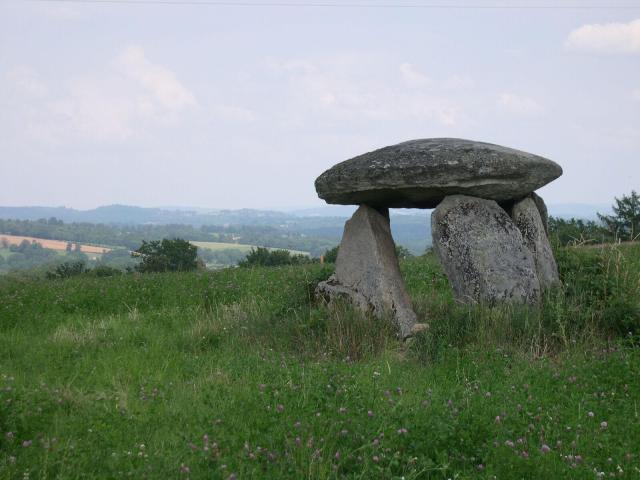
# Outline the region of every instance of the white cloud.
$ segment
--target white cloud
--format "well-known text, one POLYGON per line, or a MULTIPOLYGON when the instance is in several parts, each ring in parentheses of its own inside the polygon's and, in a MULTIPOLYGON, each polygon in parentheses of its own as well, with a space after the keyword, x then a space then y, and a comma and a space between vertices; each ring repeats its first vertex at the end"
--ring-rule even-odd
POLYGON ((569 35, 565 43, 565 47, 570 50, 597 53, 640 53, 640 18, 626 23, 588 24, 580 27, 572 31, 569 35))
POLYGON ((8 71, 5 76, 5 80, 9 86, 13 88, 17 94, 22 94, 29 97, 44 97, 47 93, 47 87, 40 79, 34 69, 27 66, 18 66, 8 71))
POLYGON ((638 89, 633 90, 631 94, 633 100, 638 101, 640 101, 640 88, 636 88, 638 89))
POLYGON ((150 62, 141 47, 126 47, 116 58, 99 71, 81 75, 62 83, 62 89, 55 90, 42 82, 34 70, 26 66, 12 69, 3 81, 16 93, 13 98, 6 97, 11 103, 11 110, 22 119, 27 128, 26 133, 35 139, 55 144, 81 140, 96 141, 123 141, 149 128, 176 124, 183 112, 196 106, 195 97, 177 78, 174 72, 166 67, 150 62))
POLYGON ((403 79, 406 84, 411 87, 416 88, 423 88, 429 86, 431 83, 431 79, 422 73, 417 70, 412 64, 408 63, 404 63, 400 65, 400 71, 403 79))
POLYGON ((501 109, 513 114, 525 116, 534 116, 543 113, 544 109, 537 101, 529 97, 523 96, 508 92, 506 92, 499 95, 498 104, 501 109))
POLYGON ((307 114, 323 116, 328 122, 342 121, 350 123, 357 120, 370 121, 409 120, 415 122, 433 122, 439 125, 449 126, 456 125, 464 115, 461 106, 446 96, 416 88, 406 89, 408 84, 417 88, 432 84, 431 80, 407 63, 399 65, 400 78, 392 75, 388 78, 372 73, 380 70, 389 71, 377 61, 371 61, 355 56, 339 56, 339 57, 315 61, 309 59, 280 62, 272 60, 268 63, 269 68, 285 77, 289 81, 288 98, 292 108, 288 113, 292 112, 299 117, 304 110, 307 114))
POLYGON ((152 95, 161 107, 171 110, 178 110, 195 105, 195 99, 192 93, 183 86, 177 79, 174 72, 163 66, 151 63, 146 57, 143 49, 138 46, 128 46, 118 57, 115 63, 118 69, 128 77, 137 82, 152 95))

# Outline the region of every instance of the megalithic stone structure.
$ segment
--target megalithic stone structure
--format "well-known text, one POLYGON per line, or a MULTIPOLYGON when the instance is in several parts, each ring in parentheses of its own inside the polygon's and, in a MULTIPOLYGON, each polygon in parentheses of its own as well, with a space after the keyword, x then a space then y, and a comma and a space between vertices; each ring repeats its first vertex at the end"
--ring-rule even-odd
POLYGON ((332 204, 355 204, 361 207, 347 223, 336 265, 336 273, 329 281, 321 284, 317 293, 326 297, 347 296, 360 308, 376 312, 391 312, 401 337, 407 337, 418 324, 398 269, 386 212, 388 208, 436 208, 434 245, 459 301, 487 302, 512 301, 536 303, 541 291, 557 282, 557 270, 547 238, 547 213, 544 201, 533 192, 562 175, 562 168, 551 160, 525 152, 493 144, 462 139, 436 138, 410 141, 372 151, 335 165, 317 178, 315 185, 319 197, 332 204), (453 244, 449 235, 453 232, 457 235, 453 244))
POLYGON ((416 316, 412 308, 410 298, 406 290, 400 271, 394 243, 391 233, 388 209, 377 209, 362 204, 346 223, 337 258, 335 273, 325 282, 318 284, 317 292, 330 302, 337 297, 344 297, 351 300, 363 310, 371 309, 376 316, 383 317, 387 316, 395 320, 402 338, 409 336, 416 322, 416 316))

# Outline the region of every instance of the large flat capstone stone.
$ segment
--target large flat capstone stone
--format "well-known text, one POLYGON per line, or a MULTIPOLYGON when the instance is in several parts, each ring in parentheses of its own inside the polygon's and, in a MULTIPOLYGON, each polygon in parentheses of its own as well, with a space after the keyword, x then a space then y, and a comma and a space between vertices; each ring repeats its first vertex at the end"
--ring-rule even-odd
POLYGON ((315 293, 330 302, 338 298, 345 298, 363 311, 370 311, 378 317, 387 317, 393 320, 398 328, 400 338, 405 338, 411 335, 416 322, 416 315, 412 309, 411 302, 401 275, 395 250, 395 245, 391 234, 389 217, 387 209, 378 210, 362 204, 346 223, 336 262, 335 273, 325 282, 320 282, 315 293))
POLYGON ((314 185, 319 197, 331 204, 365 204, 376 207, 407 208, 434 208, 448 195, 461 194, 494 200, 500 202, 523 197, 562 175, 562 168, 551 160, 525 152, 493 144, 455 138, 435 138, 408 141, 376 150, 339 163, 318 177, 314 185))
POLYGON ((495 201, 460 195, 454 195, 445 198, 432 213, 432 224, 433 246, 448 277, 457 299, 465 303, 473 303, 478 302, 492 304, 501 302, 524 303, 535 303, 540 297, 540 286, 532 253, 525 245, 520 231, 504 209, 499 206, 495 201))

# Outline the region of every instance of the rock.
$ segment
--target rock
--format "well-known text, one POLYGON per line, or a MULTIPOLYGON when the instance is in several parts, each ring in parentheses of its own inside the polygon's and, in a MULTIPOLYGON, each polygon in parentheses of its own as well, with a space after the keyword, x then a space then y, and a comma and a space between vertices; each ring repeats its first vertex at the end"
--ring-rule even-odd
MULTIPOLYGON (((557 266, 547 235, 544 223, 538 203, 534 197, 530 196, 525 198, 520 201, 515 203, 512 209, 511 215, 523 238, 525 246, 531 251, 534 261, 541 289, 544 290, 559 282, 559 278, 557 266)), ((544 202, 540 197, 536 196, 544 207, 544 202)))
POLYGON ((492 304, 503 301, 518 303, 534 303, 539 299, 540 287, 532 254, 525 246, 520 232, 510 217, 495 201, 460 195, 453 195, 445 198, 432 214, 432 225, 433 245, 452 286, 457 299, 465 303, 480 302, 492 304))
POLYGON ((525 152, 492 144, 460 139, 436 138, 409 141, 370 152, 335 165, 317 178, 315 184, 318 195, 330 204, 365 204, 376 207, 433 208, 449 194, 462 194, 500 201, 523 197, 560 176, 562 172, 561 167, 553 161, 525 152))
POLYGON ((317 286, 316 294, 323 297, 330 302, 336 298, 347 298, 363 311, 371 310, 378 317, 392 316, 398 327, 400 338, 407 338, 411 333, 411 329, 416 323, 416 316, 412 308, 410 299, 401 276, 395 250, 395 245, 391 235, 389 216, 387 208, 381 211, 362 204, 346 223, 336 262, 335 272, 326 282, 322 282, 317 286))
POLYGON ((547 207, 542 197, 541 197, 533 191, 530 195, 534 202, 539 212, 544 229, 546 235, 548 236, 548 220, 549 216, 547 207))

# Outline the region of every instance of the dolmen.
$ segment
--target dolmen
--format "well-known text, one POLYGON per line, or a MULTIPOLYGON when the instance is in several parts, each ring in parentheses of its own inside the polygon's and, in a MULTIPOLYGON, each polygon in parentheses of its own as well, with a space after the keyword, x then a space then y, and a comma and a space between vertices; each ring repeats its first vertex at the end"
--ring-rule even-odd
POLYGON ((409 141, 379 149, 339 163, 318 177, 314 185, 319 197, 331 204, 357 204, 359 208, 346 223, 333 275, 317 287, 316 294, 329 302, 345 298, 363 310, 372 311, 376 316, 393 318, 401 338, 408 337, 425 324, 418 321, 400 273, 390 228, 389 208, 435 208, 431 217, 433 247, 452 286, 456 299, 465 303, 483 303, 491 305, 502 302, 535 304, 539 300, 541 293, 559 281, 557 268, 547 235, 547 210, 543 199, 533 192, 562 175, 562 168, 550 159, 494 144, 454 138, 435 138, 409 141))

